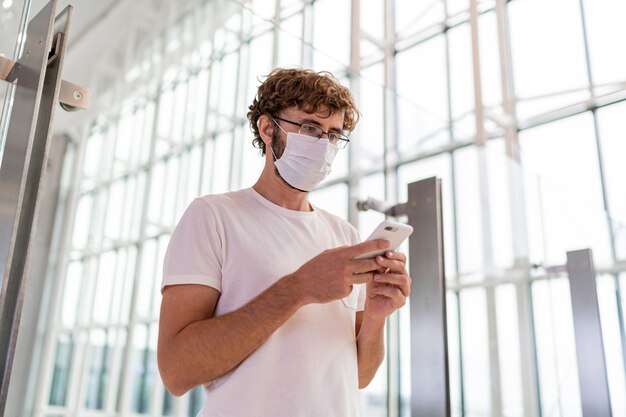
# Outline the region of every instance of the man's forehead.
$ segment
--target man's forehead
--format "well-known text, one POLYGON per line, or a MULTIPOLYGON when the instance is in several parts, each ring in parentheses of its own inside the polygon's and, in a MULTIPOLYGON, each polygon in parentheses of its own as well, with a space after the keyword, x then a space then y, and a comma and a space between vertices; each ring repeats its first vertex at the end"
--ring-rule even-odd
POLYGON ((310 113, 305 111, 297 107, 291 107, 284 110, 282 114, 292 117, 296 117, 300 120, 314 121, 321 122, 326 122, 330 121, 333 125, 337 124, 340 129, 343 125, 344 119, 344 114, 341 112, 330 113, 326 107, 320 107, 316 113, 310 113))

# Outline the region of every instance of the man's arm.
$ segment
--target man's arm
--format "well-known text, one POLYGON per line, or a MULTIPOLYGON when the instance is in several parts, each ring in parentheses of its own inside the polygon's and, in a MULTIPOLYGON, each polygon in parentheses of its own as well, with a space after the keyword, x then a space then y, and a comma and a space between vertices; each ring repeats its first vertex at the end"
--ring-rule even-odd
POLYGON ((364 313, 361 311, 356 314, 357 347, 358 363, 359 389, 365 388, 371 382, 384 358, 385 350, 384 341, 385 319, 379 320, 366 320, 364 324, 364 313))
POLYGON ((303 297, 297 297, 289 287, 289 277, 280 280, 242 308, 223 316, 212 318, 219 295, 218 291, 209 287, 198 285, 178 285, 167 287, 164 292, 161 308, 158 348, 158 360, 160 372, 165 385, 173 395, 179 396, 196 386, 210 381, 225 374, 241 362, 255 350, 278 328, 304 304, 303 297))
POLYGON ((398 252, 387 252, 385 257, 377 256, 376 261, 381 269, 387 273, 375 273, 373 281, 367 283, 365 310, 356 314, 356 325, 359 384, 359 388, 364 388, 370 383, 383 360, 385 352, 384 343, 384 333, 386 317, 404 305, 410 293, 411 280, 406 270, 406 256, 398 252))
POLYGON ((246 305, 237 310, 219 317, 213 317, 214 309, 219 297, 217 290, 200 285, 178 285, 166 287, 163 294, 159 326, 159 336, 157 354, 160 373, 166 387, 174 395, 182 395, 193 387, 210 381, 229 372, 253 352, 303 305, 311 303, 325 303, 345 297, 352 291, 352 285, 371 281, 374 271, 378 266, 375 260, 354 260, 356 256, 366 252, 387 247, 389 242, 379 240, 326 251, 307 262, 294 273, 282 278, 246 305))

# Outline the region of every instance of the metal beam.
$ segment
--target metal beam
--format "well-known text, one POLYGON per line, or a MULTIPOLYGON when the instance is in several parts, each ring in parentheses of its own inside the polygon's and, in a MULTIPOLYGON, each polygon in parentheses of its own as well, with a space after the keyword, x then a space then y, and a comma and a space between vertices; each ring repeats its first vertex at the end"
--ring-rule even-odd
POLYGON ((0 293, 0 392, 0 415, 5 408, 16 341, 28 270, 28 255, 36 221, 41 178, 45 167, 52 125, 60 88, 62 67, 71 12, 70 5, 55 19, 56 0, 52 0, 31 21, 28 26, 23 57, 16 63, 18 73, 15 96, 0 173, 0 266, 3 272, 0 293))
POLYGON ((583 417, 611 417, 612 415, 602 334, 596 287, 596 278, 591 249, 584 249, 575 251, 567 252, 567 269, 569 278, 573 316, 580 391, 583 417))
POLYGON ((411 417, 449 417, 451 413, 449 387, 447 347, 446 292, 443 247, 443 226, 441 196, 441 181, 435 177, 408 184, 408 194, 407 213, 409 222, 417 231, 411 235, 409 243, 409 265, 412 278, 410 305, 411 327, 411 417))

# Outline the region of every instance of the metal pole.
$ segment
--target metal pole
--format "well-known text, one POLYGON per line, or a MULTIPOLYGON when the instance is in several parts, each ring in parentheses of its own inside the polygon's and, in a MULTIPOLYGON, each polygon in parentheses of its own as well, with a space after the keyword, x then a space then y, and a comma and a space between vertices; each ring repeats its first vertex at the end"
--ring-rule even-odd
POLYGON ((72 8, 68 6, 55 21, 56 0, 52 0, 29 22, 23 58, 18 61, 15 97, 0 174, 0 265, 3 271, 0 294, 0 393, 0 414, 3 412, 6 402, 25 286, 28 273, 28 259, 30 244, 36 222, 41 180, 45 166, 54 114, 58 99, 67 32, 72 8))
POLYGON ((409 222, 417 231, 411 235, 409 243, 409 265, 412 277, 410 310, 411 320, 411 417, 447 417, 451 416, 448 369, 447 345, 446 299, 443 246, 443 228, 441 194, 441 181, 435 177, 408 184, 408 202, 405 206, 409 222))
POLYGON ((567 252, 567 265, 572 303, 578 372, 583 417, 611 417, 612 415, 603 342, 601 325, 596 288, 596 276, 591 249, 584 249, 575 251, 567 252))

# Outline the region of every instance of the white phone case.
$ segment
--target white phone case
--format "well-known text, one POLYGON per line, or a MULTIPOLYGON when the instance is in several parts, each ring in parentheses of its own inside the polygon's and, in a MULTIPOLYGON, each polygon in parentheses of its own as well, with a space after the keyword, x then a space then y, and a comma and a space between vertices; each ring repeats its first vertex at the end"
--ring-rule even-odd
POLYGON ((366 259, 375 257, 384 254, 388 251, 397 249, 405 239, 409 237, 413 231, 413 227, 409 225, 389 220, 385 220, 379 224, 367 239, 368 240, 385 239, 389 241, 390 245, 388 249, 368 252, 357 257, 354 259, 366 259))

